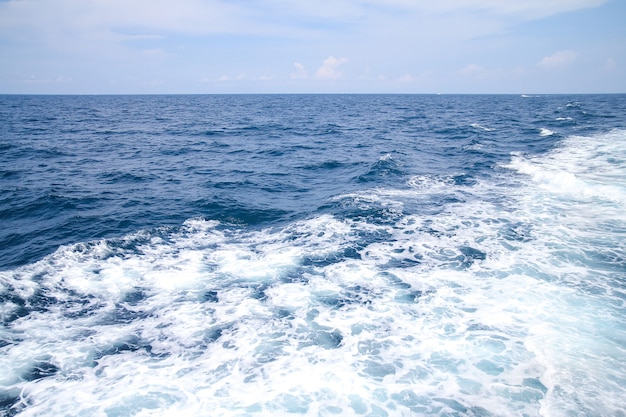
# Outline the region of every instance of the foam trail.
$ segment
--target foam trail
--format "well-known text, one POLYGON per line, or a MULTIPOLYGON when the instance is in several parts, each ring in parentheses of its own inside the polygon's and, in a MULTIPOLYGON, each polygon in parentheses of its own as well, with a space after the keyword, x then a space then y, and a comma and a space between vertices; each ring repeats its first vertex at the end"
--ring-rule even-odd
POLYGON ((626 346, 626 329, 621 318, 624 311, 626 296, 624 290, 626 258, 626 213, 624 205, 626 193, 626 133, 620 130, 592 137, 570 137, 550 155, 540 158, 514 157, 509 167, 532 177, 531 191, 518 196, 524 208, 522 215, 533 219, 534 235, 543 237, 543 243, 535 245, 535 258, 524 263, 538 271, 553 271, 544 278, 559 284, 560 291, 558 304, 551 307, 550 320, 535 328, 528 344, 546 366, 545 380, 550 388, 541 411, 546 415, 562 415, 563 410, 574 410, 585 415, 624 415, 620 405, 626 397, 623 385, 626 368, 620 359, 626 346))

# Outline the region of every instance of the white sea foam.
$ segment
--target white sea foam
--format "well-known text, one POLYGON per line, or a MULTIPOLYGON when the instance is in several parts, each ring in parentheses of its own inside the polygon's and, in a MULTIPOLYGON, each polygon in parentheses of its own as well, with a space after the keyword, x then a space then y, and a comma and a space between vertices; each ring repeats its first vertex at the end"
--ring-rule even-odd
MULTIPOLYGON (((20 397, 25 405, 19 416, 80 415, 122 416, 211 415, 525 415, 530 416, 623 415, 626 335, 623 319, 626 295, 623 289, 626 219, 624 201, 626 133, 617 130, 601 136, 567 138, 555 152, 536 158, 515 154, 500 180, 459 187, 452 178, 423 176, 411 177, 405 189, 377 189, 337 197, 335 202, 359 208, 384 207, 390 221, 375 223, 363 218, 339 219, 327 214, 274 229, 252 230, 225 227, 217 222, 191 219, 180 230, 136 234, 123 239, 64 247, 38 263, 0 274, 1 292, 12 289, 23 299, 44 299, 38 310, 14 319, 2 332, 0 383, 6 394, 20 397), (460 197, 440 206, 436 215, 407 212, 406 206, 443 195, 460 197)), ((5 320, 21 309, 17 299, 3 307, 5 320)))
POLYGON ((626 131, 615 131, 592 137, 570 137, 560 147, 546 157, 532 158, 514 157, 509 167, 530 176, 531 182, 525 189, 527 193, 518 197, 527 217, 533 219, 534 234, 542 237, 543 242, 531 246, 536 257, 533 263, 526 261, 523 265, 535 265, 540 271, 551 271, 550 276, 561 284, 555 296, 560 301, 550 306, 549 314, 550 320, 534 329, 528 345, 546 367, 544 381, 551 387, 541 410, 546 415, 563 415, 565 410, 574 410, 585 415, 620 415, 625 395, 623 386, 614 382, 622 380, 626 368, 620 361, 626 339, 626 329, 620 317, 624 310, 626 294, 623 290, 624 276, 623 269, 626 247, 623 240, 626 223, 625 193, 626 173, 626 131))
POLYGON ((449 176, 443 177, 439 176, 425 175, 418 175, 410 178, 406 183, 413 189, 418 190, 422 190, 428 193, 432 193, 436 190, 450 190, 454 183, 453 178, 449 176))
POLYGON ((471 126, 472 127, 479 130, 488 131, 493 131, 496 129, 485 127, 477 123, 472 123, 471 126))
POLYGON ((540 131, 539 135, 543 137, 550 136, 554 134, 555 133, 551 130, 546 128, 541 128, 540 131))
POLYGON ((532 185, 554 193, 567 194, 574 197, 585 198, 597 198, 620 203, 625 202, 624 172, 626 168, 626 156, 622 145, 623 139, 623 131, 615 131, 599 137, 571 137, 559 148, 551 154, 543 158, 527 158, 516 153, 508 167, 530 176, 533 180, 532 185))

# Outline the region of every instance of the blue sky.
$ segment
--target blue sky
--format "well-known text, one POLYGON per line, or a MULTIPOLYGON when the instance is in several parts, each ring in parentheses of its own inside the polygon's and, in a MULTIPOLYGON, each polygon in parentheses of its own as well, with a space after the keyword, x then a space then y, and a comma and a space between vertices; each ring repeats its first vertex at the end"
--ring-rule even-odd
POLYGON ((58 93, 81 94, 156 93, 626 93, 626 0, 229 0, 0 0, 0 93, 58 93))

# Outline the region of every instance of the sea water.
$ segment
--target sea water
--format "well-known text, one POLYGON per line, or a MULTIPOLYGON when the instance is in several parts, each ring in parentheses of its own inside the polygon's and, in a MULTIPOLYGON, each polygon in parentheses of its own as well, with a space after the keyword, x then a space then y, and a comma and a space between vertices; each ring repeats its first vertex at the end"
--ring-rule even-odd
POLYGON ((216 96, 0 96, 0 414, 8 416, 259 416, 263 415, 358 416, 626 416, 626 95, 538 96, 304 95, 216 96))

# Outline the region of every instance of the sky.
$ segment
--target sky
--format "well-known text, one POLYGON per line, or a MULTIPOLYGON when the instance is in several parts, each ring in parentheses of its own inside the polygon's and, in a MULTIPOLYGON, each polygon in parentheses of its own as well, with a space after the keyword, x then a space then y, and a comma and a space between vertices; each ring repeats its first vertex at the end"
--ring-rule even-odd
POLYGON ((0 94, 200 94, 223 93, 491 93, 533 94, 566 93, 626 93, 626 0, 165 0, 0 0, 0 94))

